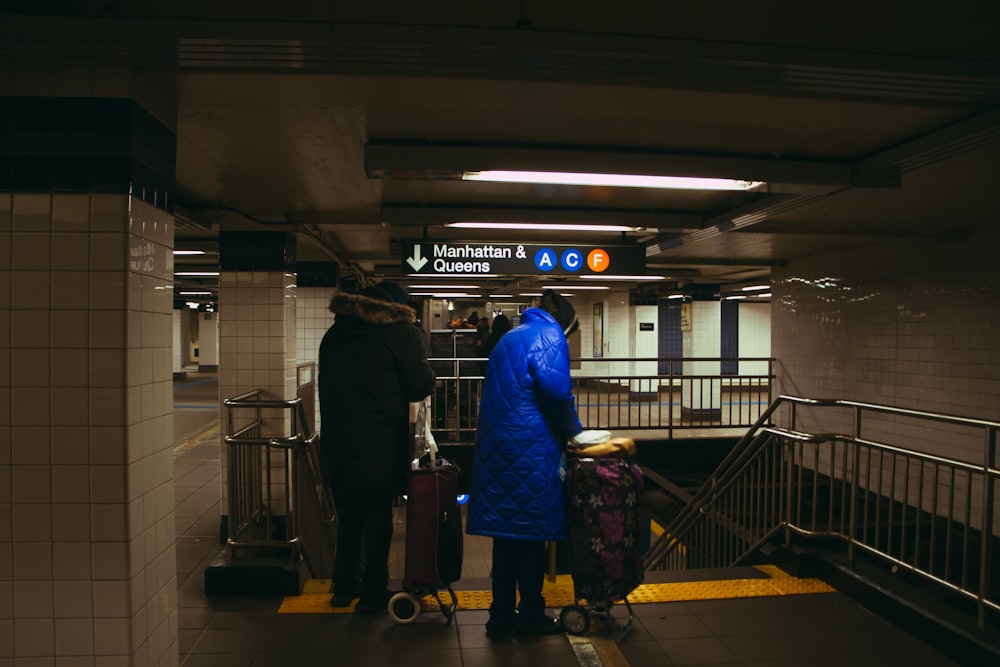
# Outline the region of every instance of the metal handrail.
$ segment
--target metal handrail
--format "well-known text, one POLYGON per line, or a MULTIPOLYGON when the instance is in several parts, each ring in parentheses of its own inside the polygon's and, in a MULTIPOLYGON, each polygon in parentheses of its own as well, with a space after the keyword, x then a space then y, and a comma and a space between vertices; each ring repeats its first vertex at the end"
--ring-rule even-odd
POLYGON ((263 390, 256 389, 223 401, 227 411, 226 445, 228 456, 228 528, 227 545, 234 554, 243 549, 278 548, 288 550, 292 558, 303 558, 316 578, 325 578, 332 572, 335 543, 335 508, 330 490, 323 484, 318 454, 319 437, 312 428, 309 410, 314 370, 301 367, 297 372, 299 397, 288 400, 265 399, 263 390), (264 433, 267 422, 264 417, 266 409, 285 413, 281 420, 289 426, 282 434, 264 433))
POLYGON ((861 551, 971 600, 977 605, 977 626, 985 631, 988 610, 1000 611, 1000 593, 992 589, 993 570, 1000 565, 996 547, 1000 536, 998 503, 1000 480, 996 443, 1000 422, 840 399, 811 399, 785 395, 779 396, 691 499, 664 528, 643 559, 647 568, 721 567, 736 564, 780 536, 787 545, 794 536, 833 538, 847 543, 848 560, 853 563, 861 551), (924 426, 932 422, 954 430, 947 433, 955 441, 983 439, 979 461, 964 460, 880 440, 865 433, 872 415, 911 419, 924 426), (849 436, 836 431, 810 433, 798 427, 803 407, 826 411, 847 408, 854 427, 849 436), (790 414, 782 421, 780 408, 788 408, 790 414))
MULTIPOLYGON (((578 415, 585 429, 598 429, 662 431, 667 439, 672 437, 677 429, 746 429, 771 404, 774 379, 774 359, 767 357, 614 357, 610 358, 571 358, 571 377, 578 415), (763 372, 721 373, 724 362, 734 362, 737 367, 752 364, 763 372), (717 364, 719 372, 683 372, 683 368, 707 364, 717 364), (629 366, 643 368, 656 365, 655 372, 611 372, 629 366)), ((486 357, 435 357, 428 359, 438 371, 432 427, 441 442, 473 442, 475 437, 486 357)))

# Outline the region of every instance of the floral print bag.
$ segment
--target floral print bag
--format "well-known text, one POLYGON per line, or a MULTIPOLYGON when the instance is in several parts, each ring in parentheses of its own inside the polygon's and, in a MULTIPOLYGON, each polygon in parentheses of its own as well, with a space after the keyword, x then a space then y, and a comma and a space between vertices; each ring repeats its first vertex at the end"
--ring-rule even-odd
POLYGON ((577 600, 586 599, 589 604, 622 600, 643 581, 643 572, 640 548, 640 500, 643 484, 640 468, 628 458, 618 456, 582 457, 569 454, 567 458, 565 488, 567 503, 571 571, 577 600))

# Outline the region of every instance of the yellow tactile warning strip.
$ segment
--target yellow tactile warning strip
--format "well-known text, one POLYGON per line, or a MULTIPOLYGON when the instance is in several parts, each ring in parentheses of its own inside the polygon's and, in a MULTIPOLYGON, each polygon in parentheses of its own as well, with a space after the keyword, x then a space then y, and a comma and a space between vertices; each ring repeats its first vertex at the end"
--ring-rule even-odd
POLYGON ((792 576, 785 572, 775 565, 762 564, 752 566, 759 571, 773 578, 789 578, 792 576))
MULTIPOLYGON (((836 590, 819 579, 792 577, 775 566, 760 566, 756 568, 771 577, 767 578, 643 584, 627 596, 630 603, 635 604, 662 602, 762 597, 832 592, 836 590)), ((279 613, 350 613, 354 606, 334 609, 330 605, 330 580, 309 580, 306 584, 301 595, 286 597, 279 608, 279 613)), ((560 575, 555 582, 545 581, 543 592, 547 607, 562 607, 575 604, 571 575, 560 575)), ((456 591, 458 610, 488 609, 492 600, 491 591, 456 591)), ((439 608, 432 595, 421 599, 421 610, 431 611, 439 608)), ((442 602, 450 602, 448 591, 441 591, 442 602)))

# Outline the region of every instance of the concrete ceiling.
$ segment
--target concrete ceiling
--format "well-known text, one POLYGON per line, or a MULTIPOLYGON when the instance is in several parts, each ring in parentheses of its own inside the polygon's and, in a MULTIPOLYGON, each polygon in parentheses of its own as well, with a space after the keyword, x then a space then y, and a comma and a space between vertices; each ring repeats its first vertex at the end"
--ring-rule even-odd
MULTIPOLYGON (((123 1, 116 17, 70 2, 85 18, 5 16, 7 53, 24 53, 29 33, 62 49, 48 58, 85 54, 108 65, 137 64, 143 81, 168 99, 177 114, 177 247, 211 247, 220 229, 291 229, 299 233, 299 259, 341 263, 341 270, 374 279, 403 277, 400 241, 417 238, 526 243, 637 244, 645 248, 647 272, 682 282, 739 284, 766 279, 774 266, 815 253, 912 238, 953 237, 1000 223, 992 175, 1000 159, 1000 45, 990 31, 1000 17, 994 3, 956 2, 948 15, 922 13, 914 3, 851 3, 819 21, 797 3, 773 2, 744 7, 741 15, 724 14, 724 4, 666 12, 667 3, 601 4, 525 1, 501 3, 455 3, 417 15, 407 2, 317 10, 312 3, 241 3, 241 20, 226 20, 226 2, 212 15, 195 3, 180 2, 156 15, 123 1), (489 168, 500 163, 542 168, 762 178, 769 183, 763 192, 745 193, 472 183, 453 179, 456 170, 489 168), (450 229, 441 225, 455 219, 612 222, 639 221, 644 230, 621 235, 596 232, 508 232, 450 229)), ((529 286, 532 276, 505 276, 493 286, 529 286)))

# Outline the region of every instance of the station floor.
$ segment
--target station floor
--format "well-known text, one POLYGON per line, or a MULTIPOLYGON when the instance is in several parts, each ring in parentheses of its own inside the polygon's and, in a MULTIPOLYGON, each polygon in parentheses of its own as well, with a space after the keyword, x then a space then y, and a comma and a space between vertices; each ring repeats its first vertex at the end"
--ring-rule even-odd
MULTIPOLYGON (((447 667, 536 666, 557 667, 733 665, 764 667, 913 665, 939 667, 969 664, 951 659, 820 581, 791 577, 772 567, 650 574, 630 598, 635 617, 624 633, 594 614, 589 634, 579 637, 566 634, 493 641, 485 637, 489 586, 489 540, 466 536, 463 577, 455 586, 460 605, 452 624, 431 607, 409 624, 397 624, 387 615, 363 616, 330 608, 327 580, 310 580, 301 596, 277 597, 235 596, 207 597, 204 592, 204 570, 220 552, 220 442, 217 389, 213 374, 194 373, 175 381, 175 474, 177 547, 179 652, 181 666, 350 665, 430 664, 447 667)), ((571 583, 561 576, 546 585, 546 599, 552 613, 573 602, 571 583)), ((392 576, 401 576, 402 524, 400 520, 391 565, 392 576)), ((625 607, 616 604, 611 615, 620 623, 627 619, 625 607)))

